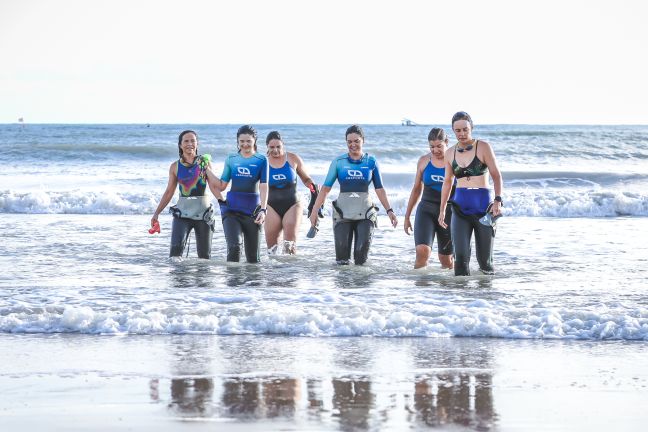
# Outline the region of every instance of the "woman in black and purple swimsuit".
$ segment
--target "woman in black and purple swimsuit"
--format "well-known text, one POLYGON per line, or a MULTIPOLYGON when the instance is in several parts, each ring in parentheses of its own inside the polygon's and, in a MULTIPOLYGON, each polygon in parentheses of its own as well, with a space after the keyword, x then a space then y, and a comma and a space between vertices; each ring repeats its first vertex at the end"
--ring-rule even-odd
MULTIPOLYGON (((455 257, 454 269, 457 276, 470 274, 469 266, 471 251, 471 238, 474 230, 477 258, 481 272, 487 274, 494 274, 492 258, 495 229, 493 225, 479 222, 489 212, 494 219, 501 215, 503 182, 492 147, 486 142, 472 137, 473 125, 471 117, 466 112, 457 112, 452 118, 452 127, 458 142, 447 150, 445 156, 445 176, 441 196, 441 208, 440 215, 444 215, 448 202, 452 205, 451 234, 455 257), (455 176, 457 180, 454 199, 448 200, 455 176), (492 200, 489 187, 488 172, 492 178, 495 197, 492 200)), ((443 218, 439 216, 439 225, 447 227, 443 218)))

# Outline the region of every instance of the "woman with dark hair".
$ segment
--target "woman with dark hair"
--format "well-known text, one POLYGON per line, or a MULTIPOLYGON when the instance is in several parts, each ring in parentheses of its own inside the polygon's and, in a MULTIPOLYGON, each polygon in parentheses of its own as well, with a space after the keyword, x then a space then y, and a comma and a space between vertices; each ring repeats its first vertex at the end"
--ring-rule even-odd
POLYGON ((439 217, 439 224, 446 228, 445 215, 447 203, 452 205, 451 232, 455 258, 455 275, 470 275, 469 265, 471 252, 471 238, 474 231, 477 258, 481 272, 485 274, 494 274, 492 257, 495 228, 493 221, 501 215, 503 181, 492 147, 485 141, 473 138, 473 121, 466 112, 457 112, 452 118, 452 127, 458 142, 445 152, 445 177, 441 195, 441 213, 439 217), (493 182, 495 196, 492 201, 489 188, 488 172, 493 182), (455 176, 457 180, 454 198, 449 201, 450 194, 455 176))
POLYGON ((189 234, 193 228, 195 234, 197 251, 199 258, 209 259, 211 254, 211 244, 214 227, 213 208, 211 201, 205 193, 207 185, 215 196, 219 196, 220 192, 214 183, 208 179, 207 172, 210 168, 210 155, 198 155, 198 138, 196 132, 188 129, 180 133, 178 140, 179 159, 170 165, 168 183, 165 191, 151 219, 151 226, 153 230, 159 227, 158 217, 161 212, 168 204, 173 197, 177 186, 180 194, 177 204, 169 209, 174 217, 172 227, 170 257, 182 256, 189 234))
POLYGON ((244 244, 245 254, 248 263, 260 263, 260 232, 267 213, 268 180, 268 164, 265 156, 257 153, 257 132, 252 126, 244 125, 237 130, 237 144, 238 152, 230 155, 226 158, 222 175, 219 180, 211 170, 207 171, 209 178, 215 182, 220 190, 225 190, 231 181, 231 188, 226 195, 226 200, 222 200, 222 195, 218 194, 223 226, 227 244, 227 261, 234 262, 240 261, 242 243, 244 244))
MULTIPOLYGON (((412 226, 410 219, 411 213, 422 193, 422 198, 417 208, 415 217, 414 234, 416 253, 414 268, 425 267, 431 254, 433 242, 436 234, 438 249, 438 257, 442 268, 453 268, 453 250, 450 229, 442 227, 438 221, 440 213, 441 193, 445 171, 444 157, 448 142, 448 138, 443 128, 432 128, 428 135, 430 152, 421 157, 418 161, 416 174, 405 215, 404 229, 407 234, 411 236, 412 226)), ((451 213, 447 208, 444 218, 445 224, 450 224, 451 213)))
MULTIPOLYGON (((373 183, 376 195, 385 209, 393 227, 397 225, 397 218, 390 206, 386 191, 383 186, 380 171, 375 157, 363 152, 363 147, 365 136, 361 127, 357 125, 351 125, 345 133, 348 152, 341 155, 332 161, 324 183, 313 207, 318 208, 323 204, 335 181, 340 183, 340 192, 336 200, 332 202, 333 206, 333 225, 337 263, 344 265, 349 264, 353 242, 353 252, 355 265, 361 265, 365 263, 368 257, 369 250, 377 220, 377 208, 370 197, 368 189, 369 185, 373 183)), ((315 211, 310 214, 311 230, 316 229, 318 221, 318 215, 315 211)))
POLYGON ((305 186, 309 188, 311 195, 308 216, 310 216, 318 191, 318 187, 309 176, 302 160, 297 154, 286 151, 279 131, 272 131, 267 136, 266 140, 269 171, 268 211, 264 227, 268 253, 276 253, 280 236, 283 231, 283 254, 295 254, 297 234, 301 220, 302 208, 297 191, 297 177, 299 177, 305 186))

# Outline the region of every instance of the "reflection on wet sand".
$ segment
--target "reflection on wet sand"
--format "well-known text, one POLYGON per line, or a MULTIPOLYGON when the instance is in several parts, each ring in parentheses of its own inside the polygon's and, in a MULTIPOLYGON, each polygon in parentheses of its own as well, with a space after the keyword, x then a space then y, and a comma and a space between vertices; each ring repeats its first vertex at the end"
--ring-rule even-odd
POLYGON ((302 393, 300 378, 271 377, 257 378, 180 378, 171 380, 171 400, 168 406, 173 414, 181 418, 203 417, 208 418, 218 417, 246 421, 281 419, 286 420, 303 417, 313 426, 336 424, 338 429, 344 431, 364 430, 384 426, 396 426, 390 418, 399 417, 396 411, 400 410, 405 413, 403 427, 418 429, 453 425, 480 431, 490 430, 494 425, 495 417, 492 390, 492 376, 488 374, 449 373, 416 377, 411 390, 400 395, 393 391, 381 398, 377 391, 373 390, 371 378, 365 377, 342 377, 323 380, 311 378, 306 381, 306 394, 302 393), (220 401, 214 398, 215 387, 220 385, 222 394, 220 401), (402 404, 393 402, 403 400, 402 404))
POLYGON ((416 381, 413 399, 413 410, 408 407, 408 412, 414 412, 416 425, 436 426, 457 425, 477 430, 489 430, 492 426, 494 415, 492 393, 492 377, 487 374, 472 375, 468 374, 446 375, 437 375, 431 378, 425 377, 416 381))
POLYGON ((294 416, 297 408, 297 404, 301 397, 299 380, 294 378, 280 378, 276 377, 260 380, 254 380, 238 378, 226 379, 223 383, 223 414, 227 417, 244 418, 270 418, 280 417, 289 418, 294 416))
POLYGON ((171 338, 174 377, 166 387, 163 379, 152 379, 148 389, 151 400, 167 404, 168 412, 179 419, 218 419, 246 423, 260 423, 278 420, 298 428, 350 431, 387 429, 392 430, 448 427, 484 431, 495 429, 497 420, 492 389, 493 376, 489 366, 493 362, 488 345, 435 339, 419 339, 382 342, 352 338, 332 341, 330 352, 335 369, 347 371, 339 374, 325 373, 315 376, 268 374, 257 375, 250 371, 263 367, 265 355, 277 355, 271 349, 287 352, 284 338, 269 338, 260 343, 257 338, 238 338, 233 348, 231 339, 224 339, 227 347, 217 366, 211 362, 225 345, 218 348, 208 338, 171 338), (214 367, 222 367, 218 374, 213 376, 214 367), (165 395, 165 388, 170 389, 170 395, 165 395))

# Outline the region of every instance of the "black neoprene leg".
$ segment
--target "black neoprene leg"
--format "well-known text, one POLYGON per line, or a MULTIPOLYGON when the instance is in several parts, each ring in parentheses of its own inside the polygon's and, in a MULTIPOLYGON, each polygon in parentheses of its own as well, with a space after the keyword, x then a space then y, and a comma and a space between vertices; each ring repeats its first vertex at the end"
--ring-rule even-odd
POLYGON ((487 226, 477 222, 474 226, 477 259, 481 270, 485 273, 492 273, 494 272, 492 256, 494 243, 493 230, 492 226, 487 226))
POLYGON ((453 211, 450 227, 453 246, 454 248, 455 261, 454 266, 455 276, 459 276, 470 275, 470 269, 469 267, 471 251, 471 239, 473 226, 470 220, 459 215, 453 211))
POLYGON ((211 255, 211 248, 213 232, 208 224, 201 220, 199 221, 193 221, 197 252, 199 258, 209 259, 211 255))
POLYGON ((223 229, 226 238, 227 248, 227 262, 240 262, 241 246, 243 242, 241 225, 235 214, 226 214, 222 216, 223 229))
POLYGON ((174 217, 172 223, 172 228, 170 252, 170 257, 182 256, 185 248, 186 242, 192 227, 191 220, 174 217))
POLYGON ((353 239, 354 224, 353 221, 346 221, 342 220, 335 224, 333 229, 334 233, 336 260, 339 264, 347 264, 350 259, 351 250, 353 239))
POLYGON ((355 222, 354 234, 355 232, 354 253, 354 263, 357 265, 362 265, 367 261, 374 230, 374 223, 369 220, 360 220, 360 221, 355 222))
POLYGON ((239 219, 243 233, 246 259, 248 263, 260 263, 260 239, 261 225, 255 223, 252 217, 240 215, 239 219))

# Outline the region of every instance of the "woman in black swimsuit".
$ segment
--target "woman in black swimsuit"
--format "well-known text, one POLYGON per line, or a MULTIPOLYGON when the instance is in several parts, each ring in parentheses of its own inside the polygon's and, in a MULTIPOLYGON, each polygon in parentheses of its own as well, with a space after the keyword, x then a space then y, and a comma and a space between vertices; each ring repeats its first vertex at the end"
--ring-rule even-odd
MULTIPOLYGON (((308 174, 301 158, 296 154, 285 151, 283 142, 280 133, 272 130, 268 135, 266 139, 269 168, 269 187, 268 212, 264 227, 268 253, 273 254, 277 252, 280 237, 283 230, 283 254, 296 254, 296 239, 302 215, 302 208, 297 191, 297 176, 311 192, 311 204, 317 196, 318 187, 308 174)), ((309 216, 312 209, 312 204, 309 208, 309 216)))
MULTIPOLYGON (((486 225, 480 222, 480 218, 491 212, 493 219, 501 214, 503 181, 491 146, 487 142, 472 138, 473 123, 471 117, 466 112, 457 112, 452 119, 452 127, 458 142, 445 152, 445 176, 441 196, 441 208, 440 215, 444 215, 448 202, 452 205, 451 234, 455 257, 455 275, 470 275, 469 265, 471 252, 471 238, 474 230, 477 260, 482 273, 493 274, 494 270, 492 261, 493 241, 496 229, 490 224, 486 225), (490 193, 487 172, 492 178, 495 196, 492 202, 490 193), (458 178, 453 200, 448 201, 452 186, 454 177, 458 178)), ((447 227, 443 217, 439 216, 439 225, 447 227)))

